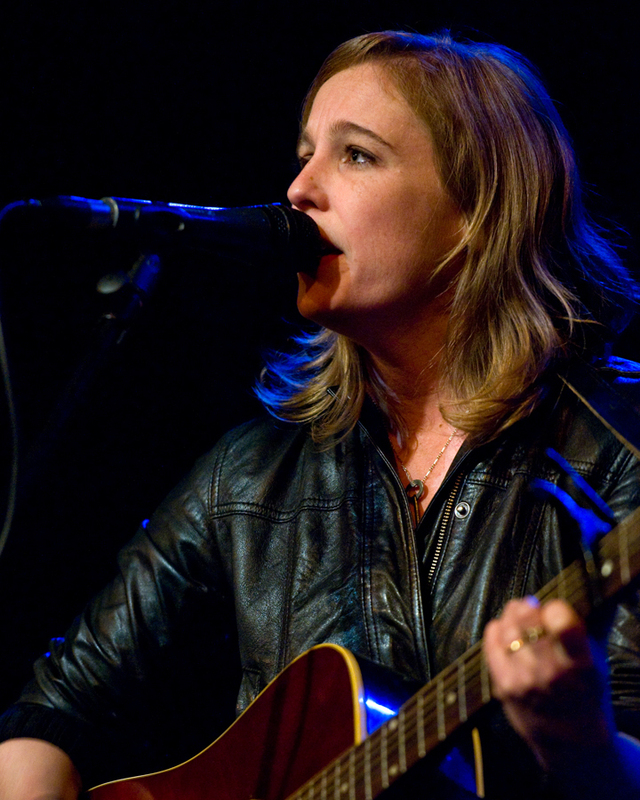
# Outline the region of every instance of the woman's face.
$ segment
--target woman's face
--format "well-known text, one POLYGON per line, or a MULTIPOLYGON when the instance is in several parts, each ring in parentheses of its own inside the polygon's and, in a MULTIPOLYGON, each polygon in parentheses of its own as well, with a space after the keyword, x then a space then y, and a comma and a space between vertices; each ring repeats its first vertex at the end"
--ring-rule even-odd
POLYGON ((302 315, 367 345, 369 338, 400 324, 424 323, 426 315, 443 305, 441 295, 451 280, 451 270, 431 281, 434 268, 458 241, 462 232, 462 216, 445 193, 436 169, 430 133, 394 87, 381 66, 367 63, 337 73, 321 86, 297 147, 302 169, 287 193, 293 206, 311 216, 336 252, 323 256, 316 275, 299 274, 298 306, 302 315))

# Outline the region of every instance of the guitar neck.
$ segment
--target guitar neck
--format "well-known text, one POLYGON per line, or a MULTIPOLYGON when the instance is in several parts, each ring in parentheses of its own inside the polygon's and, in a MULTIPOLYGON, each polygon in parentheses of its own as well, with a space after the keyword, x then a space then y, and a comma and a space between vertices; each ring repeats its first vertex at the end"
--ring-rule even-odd
MULTIPOLYGON (((398 714, 371 734, 364 742, 348 750, 297 791, 289 800, 372 800, 412 766, 429 753, 492 699, 490 676, 483 655, 482 642, 478 642, 403 705, 398 714)), ((604 599, 611 598, 630 583, 640 572, 640 507, 631 514, 598 542, 596 560, 599 595, 604 599)), ((575 560, 536 595, 541 602, 559 598, 569 603, 586 619, 592 609, 590 582, 585 575, 585 563, 575 560)))

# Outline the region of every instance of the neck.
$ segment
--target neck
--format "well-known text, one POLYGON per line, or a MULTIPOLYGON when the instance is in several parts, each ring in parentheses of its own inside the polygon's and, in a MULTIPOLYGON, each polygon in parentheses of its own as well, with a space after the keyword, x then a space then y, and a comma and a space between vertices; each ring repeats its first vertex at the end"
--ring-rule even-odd
POLYGON ((415 329, 410 340, 399 337, 388 340, 385 347, 369 351, 371 366, 386 389, 387 402, 397 423, 391 422, 390 437, 396 460, 396 468, 403 485, 411 487, 408 493, 414 525, 418 522, 445 476, 464 438, 462 434, 454 429, 443 417, 441 409, 448 402, 440 382, 440 370, 446 330, 446 318, 431 319, 427 335, 420 337, 415 329))
MULTIPOLYGON (((372 369, 386 390, 387 402, 402 419, 404 431, 402 447, 426 429, 437 429, 442 423, 441 406, 447 403, 440 384, 440 371, 446 328, 446 320, 440 320, 438 325, 432 320, 423 335, 414 329, 410 337, 393 336, 380 346, 368 350, 372 369)), ((394 429, 392 433, 401 433, 394 429)))

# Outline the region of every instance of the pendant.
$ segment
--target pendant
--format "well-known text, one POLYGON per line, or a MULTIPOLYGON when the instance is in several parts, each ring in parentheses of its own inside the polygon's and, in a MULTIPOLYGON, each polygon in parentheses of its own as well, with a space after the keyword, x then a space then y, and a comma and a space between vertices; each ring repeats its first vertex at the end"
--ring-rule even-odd
POLYGON ((421 499, 425 492, 425 487, 423 481, 418 479, 414 479, 409 482, 406 488, 406 492, 408 497, 417 501, 421 499))

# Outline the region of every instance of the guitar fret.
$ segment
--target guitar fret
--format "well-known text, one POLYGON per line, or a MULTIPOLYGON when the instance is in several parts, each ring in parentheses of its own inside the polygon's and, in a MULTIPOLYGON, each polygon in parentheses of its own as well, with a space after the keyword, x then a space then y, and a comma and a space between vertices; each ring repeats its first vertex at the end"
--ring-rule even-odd
POLYGON ((381 772, 382 788, 385 789, 389 787, 388 757, 387 748, 388 725, 383 725, 381 729, 381 772))
POLYGON ((350 800, 355 800, 355 756, 356 750, 352 749, 349 756, 349 796, 350 800))
POLYGON ((463 659, 458 662, 458 711, 460 722, 463 723, 467 720, 466 688, 465 683, 465 663, 463 659))
POLYGON ((321 778, 321 800, 327 800, 327 775, 326 770, 323 770, 321 778))
POLYGON ((420 758, 424 757, 426 754, 425 735, 424 724, 424 696, 421 691, 417 698, 418 706, 417 728, 418 740, 418 754, 420 758))
POLYGON ((436 698, 437 720, 437 733, 439 741, 443 741, 446 737, 444 714, 443 682, 442 676, 439 674, 436 684, 436 698))
POLYGON ((557 592, 557 597, 566 601, 568 596, 566 580, 566 570, 562 570, 557 577, 557 583, 558 587, 557 592))
POLYGON ((399 768, 402 773, 406 772, 407 768, 406 759, 405 725, 405 713, 403 707, 398 716, 398 744, 399 768))
POLYGON ((371 738, 366 738, 364 745, 364 750, 365 790, 365 796, 366 800, 372 800, 373 796, 371 782, 371 738))
POLYGON ((483 703, 488 703, 491 698, 491 694, 490 683, 487 665, 484 656, 480 653, 480 667, 481 689, 481 695, 483 703))
POLYGON ((340 795, 342 786, 341 773, 341 761, 337 760, 335 764, 334 771, 334 800, 340 800, 340 795))

